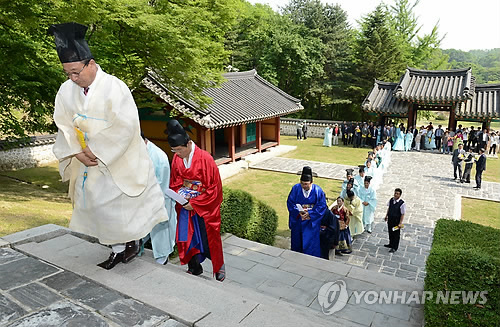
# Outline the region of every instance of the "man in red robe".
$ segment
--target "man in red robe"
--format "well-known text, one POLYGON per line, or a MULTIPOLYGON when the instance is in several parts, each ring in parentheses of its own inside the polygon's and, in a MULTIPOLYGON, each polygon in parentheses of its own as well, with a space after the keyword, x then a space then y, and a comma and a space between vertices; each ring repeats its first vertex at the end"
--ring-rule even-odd
POLYGON ((177 120, 170 120, 167 125, 168 141, 174 153, 171 170, 170 188, 189 201, 183 205, 177 203, 176 208, 178 219, 176 240, 181 264, 188 264, 188 273, 199 276, 203 271, 201 264, 207 257, 212 261, 213 271, 217 280, 222 282, 225 278, 225 270, 220 229, 221 222, 220 207, 223 198, 222 189, 222 184, 218 168, 212 156, 207 152, 197 147, 177 120))

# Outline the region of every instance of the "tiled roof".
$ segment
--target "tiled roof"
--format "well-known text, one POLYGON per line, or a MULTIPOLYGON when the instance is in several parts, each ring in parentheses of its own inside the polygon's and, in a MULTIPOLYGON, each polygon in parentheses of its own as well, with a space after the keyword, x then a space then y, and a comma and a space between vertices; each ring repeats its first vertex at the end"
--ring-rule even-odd
POLYGON ((500 84, 480 84, 475 87, 475 97, 457 105, 456 112, 456 116, 459 118, 500 118, 500 84))
POLYGON ((219 88, 206 88, 203 93, 213 99, 206 110, 200 110, 198 105, 181 97, 175 92, 166 88, 151 72, 141 82, 149 89, 177 110, 192 119, 197 123, 209 129, 225 127, 250 123, 288 114, 298 111, 303 109, 299 99, 294 98, 273 85, 258 75, 256 70, 243 72, 227 73, 223 75, 226 80, 219 88))
POLYGON ((365 111, 369 111, 377 113, 396 114, 400 114, 404 115, 407 114, 409 104, 394 97, 393 93, 396 88, 398 84, 396 83, 384 82, 376 80, 373 87, 371 91, 362 103, 362 107, 365 111))
POLYGON ((471 98, 474 92, 474 78, 471 73, 471 68, 465 69, 443 70, 423 70, 407 68, 395 90, 394 96, 399 99, 411 102, 431 102, 435 103, 448 102, 457 102, 464 101, 471 98))

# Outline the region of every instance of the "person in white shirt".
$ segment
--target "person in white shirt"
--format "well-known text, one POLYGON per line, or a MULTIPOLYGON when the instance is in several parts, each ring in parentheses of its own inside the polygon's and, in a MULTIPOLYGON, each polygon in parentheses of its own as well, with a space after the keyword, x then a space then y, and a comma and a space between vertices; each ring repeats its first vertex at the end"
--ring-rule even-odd
POLYGON ((492 132, 490 139, 490 144, 489 155, 491 155, 493 151, 493 155, 497 154, 496 153, 497 144, 499 144, 499 135, 496 134, 498 133, 492 132))

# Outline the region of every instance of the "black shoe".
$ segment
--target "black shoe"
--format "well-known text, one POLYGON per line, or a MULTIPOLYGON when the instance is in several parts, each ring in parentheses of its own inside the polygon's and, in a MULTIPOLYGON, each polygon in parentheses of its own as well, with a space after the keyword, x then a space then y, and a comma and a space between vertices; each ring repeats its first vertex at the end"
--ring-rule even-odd
POLYGON ((397 251, 398 250, 396 250, 392 248, 389 250, 389 253, 393 253, 397 251))
POLYGON ((339 250, 335 250, 335 255, 339 256, 343 256, 343 255, 339 250))
POLYGON ((187 273, 197 276, 202 274, 203 272, 203 268, 199 261, 198 256, 198 254, 195 254, 188 263, 188 268, 187 273))
POLYGON ((118 253, 111 252, 110 256, 109 257, 106 261, 103 262, 98 264, 97 266, 101 267, 107 270, 109 270, 113 268, 114 266, 120 262, 122 262, 124 255, 125 250, 124 252, 118 253))
POLYGON ((470 181, 465 181, 465 183, 470 183, 470 181))
POLYGON ((132 259, 136 257, 140 250, 140 245, 135 242, 137 241, 131 241, 126 243, 126 248, 124 252, 123 261, 123 263, 127 263, 131 261, 132 259))
POLYGON ((460 183, 464 183, 464 179, 463 181, 461 178, 460 183))
POLYGON ((391 248, 391 245, 389 244, 384 244, 384 247, 389 248, 391 248))

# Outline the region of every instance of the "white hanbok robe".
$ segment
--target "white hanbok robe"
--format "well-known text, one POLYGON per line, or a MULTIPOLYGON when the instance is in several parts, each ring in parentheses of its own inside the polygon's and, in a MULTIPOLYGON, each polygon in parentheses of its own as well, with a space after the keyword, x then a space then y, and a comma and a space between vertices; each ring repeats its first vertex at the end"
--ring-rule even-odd
POLYGON ((99 66, 96 76, 85 97, 82 88, 70 80, 62 84, 56 96, 54 120, 59 129, 53 151, 59 162, 60 173, 63 181, 69 181, 69 193, 73 206, 70 229, 98 238, 102 244, 118 244, 140 239, 145 236, 160 222, 168 219, 161 190, 156 180, 152 163, 147 153, 146 146, 140 135, 138 112, 133 98, 129 89, 121 80, 103 72, 99 66), (75 128, 85 134, 86 144, 97 158, 98 166, 87 167, 73 156, 82 151, 75 128))

